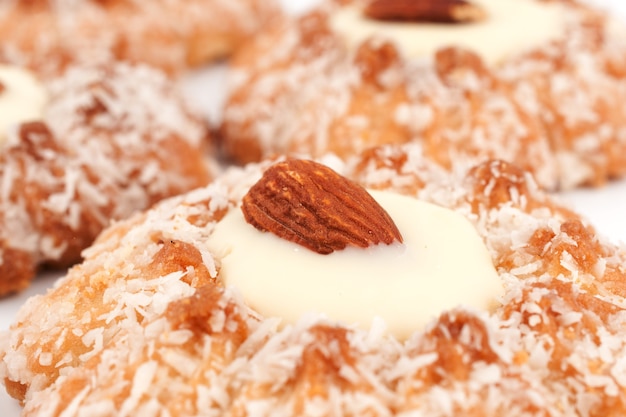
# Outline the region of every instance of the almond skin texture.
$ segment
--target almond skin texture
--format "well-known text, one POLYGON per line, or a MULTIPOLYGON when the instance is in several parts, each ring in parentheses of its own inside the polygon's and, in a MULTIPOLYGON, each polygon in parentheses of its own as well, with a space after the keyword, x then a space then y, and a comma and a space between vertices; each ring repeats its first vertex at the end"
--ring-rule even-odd
POLYGON ((289 159, 275 164, 265 171, 264 175, 249 191, 243 199, 242 210, 246 221, 261 231, 271 232, 279 237, 301 245, 320 254, 327 254, 352 246, 364 248, 382 243, 390 244, 395 241, 402 242, 402 236, 390 216, 371 196, 364 188, 340 175, 324 165, 308 160, 289 159))
POLYGON ((364 14, 371 19, 383 20, 414 21, 445 23, 468 23, 481 21, 486 18, 486 13, 484 9, 477 5, 465 0, 373 0, 365 7, 364 14))

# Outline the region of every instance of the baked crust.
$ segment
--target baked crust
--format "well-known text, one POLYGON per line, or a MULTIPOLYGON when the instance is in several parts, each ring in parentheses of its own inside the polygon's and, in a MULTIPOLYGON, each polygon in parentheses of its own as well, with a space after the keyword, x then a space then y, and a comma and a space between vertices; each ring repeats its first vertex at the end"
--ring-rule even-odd
POLYGON ((177 73, 229 55, 265 24, 281 14, 280 9, 274 0, 187 0, 183 1, 161 0, 142 1, 132 0, 8 0, 0 4, 0 56, 12 63, 33 69, 40 73, 57 73, 69 63, 115 60, 125 60, 144 63, 157 67, 169 73, 177 73))
POLYGON ((113 63, 101 66, 71 67, 64 76, 45 82, 50 100, 42 120, 17 125, 0 149, 0 295, 21 290, 28 286, 40 266, 48 265, 65 267, 80 260, 80 254, 111 221, 126 217, 149 206, 159 200, 206 184, 212 175, 208 130, 200 116, 189 108, 172 82, 162 73, 141 65, 135 66, 123 63, 113 63))
POLYGON ((419 60, 405 58, 394 44, 382 35, 365 41, 353 51, 330 26, 329 20, 345 2, 327 2, 302 18, 266 30, 234 57, 230 89, 221 131, 225 153, 237 162, 245 163, 276 154, 299 154, 319 156, 331 151, 343 158, 380 144, 419 142, 429 158, 447 168, 463 163, 468 167, 486 158, 505 159, 533 172, 540 184, 549 189, 567 189, 582 185, 597 186, 626 173, 626 142, 623 134, 626 121, 624 106, 626 79, 626 41, 612 19, 599 11, 572 1, 561 1, 567 11, 567 23, 564 33, 554 40, 510 56, 498 65, 490 64, 471 50, 449 47, 442 49, 429 59, 419 60))
POLYGON ((393 190, 447 207, 466 215, 485 242, 506 290, 501 305, 491 313, 460 307, 445 312, 406 341, 397 341, 376 325, 365 331, 315 316, 304 318, 293 326, 279 327, 279 318, 261 316, 246 305, 237 289, 221 285, 220 260, 209 252, 205 243, 215 224, 234 208, 271 162, 230 169, 207 187, 161 202, 148 211, 110 226, 85 253, 86 261, 70 270, 47 294, 34 297, 21 309, 13 326, 1 339, 0 373, 10 394, 25 402, 24 416, 96 415, 247 416, 292 415, 384 416, 413 414, 440 415, 618 415, 626 412, 626 382, 624 325, 626 258, 624 249, 598 237, 585 220, 538 189, 530 174, 508 163, 491 159, 466 171, 449 172, 424 157, 419 145, 371 149, 349 165, 332 160, 335 169, 367 187, 393 190))

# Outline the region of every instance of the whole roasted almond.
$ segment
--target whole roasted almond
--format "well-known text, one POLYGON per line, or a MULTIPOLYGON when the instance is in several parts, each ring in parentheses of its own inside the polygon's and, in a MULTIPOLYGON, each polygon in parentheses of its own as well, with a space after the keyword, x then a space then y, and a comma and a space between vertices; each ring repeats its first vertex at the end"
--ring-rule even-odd
POLYGON ((484 9, 478 5, 466 0, 373 0, 364 8, 364 14, 372 19, 385 20, 413 21, 447 23, 464 23, 477 22, 485 19, 487 15, 484 9))
POLYGON ((381 243, 390 244, 396 241, 402 242, 402 237, 395 224, 388 214, 365 189, 323 165, 309 160, 290 159, 271 166, 243 198, 242 210, 246 221, 261 231, 271 232, 279 237, 298 244, 321 254, 327 254, 343 249, 347 246, 354 246, 363 248, 381 243))

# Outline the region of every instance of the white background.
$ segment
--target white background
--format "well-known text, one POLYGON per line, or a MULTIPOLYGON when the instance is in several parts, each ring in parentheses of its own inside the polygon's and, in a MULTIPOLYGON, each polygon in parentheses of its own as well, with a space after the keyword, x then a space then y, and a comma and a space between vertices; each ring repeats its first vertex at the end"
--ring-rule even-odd
MULTIPOLYGON (((615 241, 626 242, 626 179, 608 185, 600 189, 589 190, 585 189, 564 193, 559 196, 576 210, 588 218, 596 227, 599 232, 615 241)), ((225 69, 222 65, 200 71, 191 75, 184 85, 185 90, 190 94, 191 98, 205 107, 212 118, 218 117, 220 104, 224 98, 223 79, 225 69)), ((41 275, 27 291, 21 294, 0 300, 0 330, 7 329, 14 319, 16 312, 28 297, 45 292, 54 282, 58 274, 47 273, 41 275)), ((0 417, 17 417, 20 413, 20 406, 8 396, 0 385, 0 417)), ((588 0, 588 2, 610 9, 626 20, 626 1, 620 0, 588 0)), ((301 13, 317 2, 315 0, 281 0, 287 11, 294 13, 301 13)))

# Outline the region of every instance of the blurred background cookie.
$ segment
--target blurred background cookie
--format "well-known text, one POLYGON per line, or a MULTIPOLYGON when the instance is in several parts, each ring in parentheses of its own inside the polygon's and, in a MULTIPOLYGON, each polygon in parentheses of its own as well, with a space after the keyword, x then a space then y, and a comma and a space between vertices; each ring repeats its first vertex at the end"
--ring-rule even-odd
POLYGON ((203 185, 211 178, 212 167, 207 126, 200 116, 188 107, 180 92, 164 74, 143 65, 132 65, 125 63, 110 63, 105 65, 70 67, 62 77, 41 82, 27 70, 15 67, 0 67, 0 102, 2 118, 0 153, 0 295, 24 289, 42 264, 66 267, 79 260, 81 251, 113 220, 120 219, 149 206, 160 199, 203 185))
POLYGON ((0 5, 0 57, 9 62, 34 69, 41 73, 56 73, 70 63, 113 59, 145 63, 159 68, 169 73, 177 73, 229 55, 262 27, 281 14, 281 10, 274 0, 187 0, 183 1, 161 0, 142 1, 126 0, 7 0, 0 5))
POLYGON ((356 1, 326 2, 303 17, 267 29, 235 56, 221 132, 225 153, 235 161, 246 162, 281 153, 319 155, 330 151, 344 158, 378 144, 414 142, 421 144, 426 155, 447 169, 458 163, 470 165, 490 157, 503 158, 530 170, 546 189, 568 189, 583 185, 599 185, 626 174, 625 110, 621 104, 626 98, 626 32, 616 19, 598 9, 571 1, 540 2, 536 0, 449 2, 356 1))

